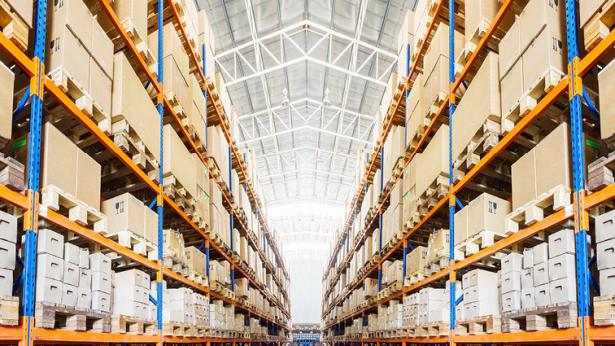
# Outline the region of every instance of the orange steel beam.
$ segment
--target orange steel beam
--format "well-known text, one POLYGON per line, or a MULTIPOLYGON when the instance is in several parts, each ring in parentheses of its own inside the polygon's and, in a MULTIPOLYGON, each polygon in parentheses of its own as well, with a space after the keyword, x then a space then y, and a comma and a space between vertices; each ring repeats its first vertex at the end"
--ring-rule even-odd
POLYGON ((97 344, 102 343, 146 343, 150 344, 159 341, 159 335, 153 335, 120 334, 114 333, 84 332, 59 329, 54 329, 34 328, 32 331, 32 340, 37 344, 51 344, 55 345, 62 344, 87 343, 97 344))
POLYGON ((23 331, 22 327, 18 325, 19 326, 0 326, 0 342, 17 341, 21 340, 23 336, 23 331))
POLYGON ((468 335, 454 335, 452 340, 456 343, 467 343, 471 344, 492 343, 503 343, 507 344, 512 343, 548 343, 549 345, 558 344, 564 344, 578 340, 578 332, 577 328, 568 328, 566 329, 556 329, 531 332, 520 332, 502 333, 490 334, 468 335))

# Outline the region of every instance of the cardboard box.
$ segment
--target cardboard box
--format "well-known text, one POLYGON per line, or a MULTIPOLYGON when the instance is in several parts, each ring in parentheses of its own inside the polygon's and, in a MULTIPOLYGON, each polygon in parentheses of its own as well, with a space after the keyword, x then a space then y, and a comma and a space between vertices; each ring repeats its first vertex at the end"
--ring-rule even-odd
MULTIPOLYGON (((615 133, 615 105, 606 97, 601 97, 599 100, 599 106, 601 117, 600 128, 601 139, 610 139, 615 133)), ((600 95, 612 95, 615 91, 615 72, 615 63, 612 61, 598 73, 598 82, 600 95)))
POLYGON ((496 303, 498 301, 498 297, 499 293, 497 289, 497 281, 489 285, 464 287, 463 290, 459 290, 459 292, 463 292, 463 301, 466 303, 478 302, 479 301, 496 303))
POLYGON ((526 289, 524 288, 521 292, 521 307, 524 309, 530 309, 536 307, 536 304, 534 295, 535 289, 533 287, 526 289))
MULTIPOLYGON (((98 210, 100 209, 101 170, 101 166, 96 161, 83 151, 77 149, 77 165, 76 170, 72 173, 77 172, 77 176, 76 187, 75 187, 77 199, 83 202, 88 206, 98 210)), ((48 150, 53 152, 53 147, 48 150)))
POLYGON ((520 272, 522 269, 522 263, 523 255, 518 253, 513 252, 501 258, 501 270, 502 274, 513 272, 520 272))
POLYGON ((15 269, 16 255, 16 247, 15 243, 10 242, 0 238, 0 268, 6 269, 13 270, 15 269))
POLYGON ((597 266, 598 270, 602 270, 606 269, 615 268, 615 239, 611 239, 597 244, 596 246, 597 260, 597 266))
POLYGON ((571 302, 576 302, 576 276, 571 276, 552 281, 549 284, 551 304, 559 304, 571 302))
POLYGON ((145 229, 145 239, 157 247, 158 241, 158 216, 156 212, 144 206, 143 211, 144 209, 145 229))
POLYGON ((415 78, 408 97, 406 109, 406 148, 412 143, 413 138, 418 137, 421 133, 426 122, 425 119, 424 90, 424 82, 422 73, 419 73, 415 78))
MULTIPOLYGON (((466 150, 469 143, 483 127, 487 120, 492 120, 496 126, 493 130, 497 133, 501 133, 499 126, 501 115, 499 75, 498 68, 498 54, 490 52, 486 57, 472 81, 457 106, 453 120, 453 139, 452 154, 453 160, 460 159, 460 155, 466 150)), ((476 2, 482 2, 488 0, 479 0, 476 2)))
POLYGON ((91 307, 92 302, 91 301, 92 297, 92 293, 90 289, 81 287, 78 287, 77 292, 77 298, 76 307, 80 309, 90 309, 91 307))
POLYGON ((206 278, 206 255, 197 248, 193 246, 190 246, 185 249, 187 264, 189 271, 194 272, 206 278))
POLYGON ((90 269, 80 268, 79 269, 79 274, 78 287, 86 289, 91 290, 92 277, 92 273, 90 269))
MULTIPOLYGON (((185 79, 189 74, 189 58, 178 33, 175 28, 174 23, 166 23, 163 28, 163 46, 164 58, 171 56, 175 59, 179 72, 185 79)), ((155 57, 158 57, 158 31, 156 29, 148 35, 148 46, 155 57)), ((165 78, 165 85, 167 83, 165 78)))
POLYGON ((0 296, 12 296, 13 286, 13 271, 11 270, 0 268, 0 296))
POLYGON ((201 86, 193 74, 188 77, 190 93, 189 91, 189 105, 186 110, 189 120, 192 125, 197 137, 198 137, 203 145, 207 145, 207 138, 206 133, 207 131, 205 117, 207 113, 206 106, 206 100, 201 89, 201 86))
POLYGON ((610 211, 606 212, 599 215, 594 218, 595 226, 595 238, 596 243, 603 242, 615 238, 615 209, 610 211))
POLYGON ((37 254, 42 254, 46 253, 54 256, 59 258, 63 258, 64 242, 64 236, 61 234, 56 232, 49 229, 43 228, 38 231, 37 244, 37 254))
POLYGON ((92 291, 99 291, 111 294, 112 281, 111 274, 99 271, 92 271, 92 291))
POLYGON ((520 310, 522 305, 521 298, 521 291, 510 291, 503 294, 502 297, 502 312, 508 312, 520 310))
MULTIPOLYGON (((528 46, 522 56, 523 64, 523 79, 524 91, 526 92, 540 81, 547 72, 550 76, 547 80, 552 83, 559 80, 563 75, 563 71, 566 71, 566 54, 565 50, 566 44, 565 39, 559 38, 558 33, 548 30, 551 27, 546 27, 528 46), (538 60, 536 57, 542 57, 538 60)), ((522 30, 522 41, 523 39, 523 28, 522 30)), ((535 1, 545 1, 543 0, 532 0, 535 1)))
POLYGON ((147 273, 137 269, 124 270, 126 271, 118 272, 114 273, 114 277, 115 287, 125 286, 145 288, 149 290, 151 279, 147 273))
MULTIPOLYGON (((440 176, 448 177, 448 165, 449 129, 447 125, 442 125, 431 140, 425 149, 417 162, 417 167, 422 167, 422 174, 417 175, 416 188, 416 196, 421 196, 432 183, 440 176)), ((416 156, 413 161, 418 159, 416 156)))
POLYGON ((79 264, 79 260, 80 248, 77 246, 71 243, 65 243, 64 246, 64 253, 63 258, 64 258, 66 262, 72 263, 78 266, 79 264))
POLYGON ((70 262, 64 261, 63 280, 62 280, 64 284, 74 286, 78 286, 79 282, 79 269, 78 265, 70 262))
POLYGON ((485 230, 500 234, 504 234, 504 220, 506 216, 510 211, 510 203, 505 200, 487 193, 483 193, 469 203, 468 207, 468 221, 467 236, 471 237, 485 230))
POLYGON ((502 270, 501 275, 501 290, 503 294, 510 293, 508 292, 515 291, 520 292, 522 288, 521 279, 521 271, 511 271, 504 273, 502 270))
POLYGON ((599 271, 600 292, 602 296, 606 296, 615 295, 615 268, 611 268, 605 269, 599 271))
POLYGON ((523 269, 531 269, 534 264, 533 253, 533 249, 531 248, 524 248, 523 251, 523 269))
POLYGON ((111 297, 109 293, 98 291, 93 291, 91 297, 92 295, 92 309, 94 310, 98 310, 102 312, 110 312, 111 304, 111 297))
POLYGON ((121 231, 125 231, 127 230, 140 237, 145 237, 145 218, 140 216, 144 213, 143 209, 145 208, 144 204, 130 193, 126 193, 104 201, 102 204, 102 212, 108 217, 108 232, 111 234, 121 231))
MULTIPOLYGON (((520 33, 521 43, 520 41, 522 51, 530 45, 532 40, 541 34, 541 31, 548 31, 552 32, 549 36, 561 41, 565 39, 566 32, 565 29, 565 3, 561 1, 545 0, 530 0, 525 7, 519 17, 520 33)), ((534 63, 535 65, 539 59, 536 57, 544 57, 544 55, 534 56, 534 63)), ((562 48, 566 47, 565 42, 562 48)))
POLYGON ((423 70, 428 72, 425 73, 423 90, 424 102, 424 109, 426 114, 430 112, 435 113, 436 107, 436 101, 443 101, 446 96, 448 95, 450 87, 449 78, 449 62, 447 57, 440 55, 438 55, 431 70, 423 70))
MULTIPOLYGON (((97 20, 92 20, 92 38, 90 52, 92 58, 99 67, 105 76, 110 77, 113 75, 113 63, 114 45, 110 38, 98 22, 97 20)), ((106 110, 110 111, 110 107, 106 110)))
POLYGON ((37 275, 36 282, 36 301, 54 304, 61 304, 62 300, 63 285, 61 281, 37 275))
POLYGON ((113 290, 113 301, 114 311, 116 306, 120 305, 129 305, 134 302, 145 304, 149 302, 149 288, 145 288, 140 286, 133 285, 125 283, 120 284, 115 286, 113 290))
POLYGON ((549 250, 549 258, 554 258, 566 253, 571 254, 575 254, 575 235, 573 229, 564 229, 557 232, 550 234, 548 238, 549 250))
POLYGON ((466 46, 473 38, 475 45, 481 36, 480 34, 487 30, 495 17, 499 9, 499 4, 497 0, 476 0, 470 1, 465 5, 464 17, 465 37, 466 46))
MULTIPOLYGON (((449 26, 444 23, 439 23, 436 28, 431 41, 424 55, 424 63, 423 70, 429 72, 433 70, 438 59, 441 58, 446 61, 447 66, 446 73, 447 77, 446 82, 448 85, 448 68, 449 46, 449 26)), ((459 43, 464 41, 464 35, 456 30, 454 40, 459 43)), ((453 58, 457 57, 463 48, 463 44, 455 44, 455 50, 453 58)))
POLYGON ((75 286, 69 285, 71 284, 64 283, 62 289, 62 293, 61 304, 70 307, 74 307, 77 305, 78 297, 78 288, 75 286))
MULTIPOLYGON (((60 69, 66 73, 62 75, 68 75, 71 80, 84 90, 87 90, 89 83, 89 65, 87 62, 89 59, 89 51, 85 42, 79 39, 79 35, 89 30, 82 30, 73 31, 69 26, 63 25, 54 28, 52 23, 52 29, 48 36, 47 42, 46 59, 46 71, 53 72, 60 69)), ((88 36, 87 45, 91 40, 91 31, 88 36)), ((70 1, 70 3, 82 3, 79 1, 70 1)))
POLYGON ((33 1, 13 0, 7 0, 7 2, 10 6, 12 10, 14 10, 17 14, 26 24, 30 29, 33 28, 33 23, 34 3, 33 1))
POLYGON ((62 281, 64 273, 64 261, 62 258, 51 255, 52 254, 42 253, 37 256, 37 276, 43 278, 47 278, 62 281))
MULTIPOLYGON (((524 92, 524 88, 523 79, 524 75, 523 66, 523 60, 520 58, 511 63, 511 67, 505 72, 500 71, 501 111, 503 117, 508 115, 517 104, 524 92)), ((502 123, 502 129, 504 132, 515 125, 503 120, 502 123)))
POLYGON ((537 307, 541 307, 551 305, 550 290, 549 283, 546 283, 535 287, 534 294, 535 303, 537 307))
POLYGON ((406 256, 406 274, 411 274, 415 272, 419 272, 423 270, 425 266, 426 256, 427 252, 427 248, 423 246, 417 246, 411 251, 406 256))
POLYGON ((497 273, 490 272, 485 270, 477 269, 471 270, 473 271, 468 272, 462 276, 462 281, 463 287, 467 288, 471 287, 480 286, 492 286, 493 284, 497 284, 497 273))
POLYGON ((0 80, 4 86, 0 92, 0 139, 8 140, 12 138, 13 98, 15 75, 8 67, 2 63, 0 63, 0 80))
POLYGON ((552 281, 560 279, 567 277, 576 277, 576 268, 575 255, 567 253, 549 259, 549 279, 552 281))
POLYGON ((90 254, 90 267, 93 272, 99 271, 111 275, 111 259, 103 253, 96 253, 90 254))
MULTIPOLYGON (((76 196, 77 174, 75 174, 78 164, 78 148, 54 126, 47 122, 43 125, 42 156, 42 186, 54 185, 69 194, 76 196)), ((59 246, 63 250, 63 243, 59 246)), ((61 251, 59 257, 62 256, 61 251)))
POLYGON ((112 5, 116 15, 125 29, 130 29, 130 31, 136 31, 137 34, 146 46, 147 42, 147 31, 148 25, 147 21, 148 11, 147 7, 148 1, 146 0, 122 0, 120 1, 113 1, 112 5))
MULTIPOLYGON (((107 74, 102 68, 94 59, 90 58, 89 61, 89 79, 87 87, 90 94, 96 104, 108 115, 110 115, 112 110, 112 86, 113 82, 111 76, 113 76, 113 58, 111 58, 111 63, 108 64, 111 68, 111 73, 107 74)), ((111 125, 110 118, 108 125, 111 125)))
POLYGON ((185 188, 191 197, 196 195, 196 172, 193 166, 193 160, 190 153, 185 146, 171 125, 165 125, 163 130, 164 156, 165 160, 164 169, 165 176, 173 175, 177 180, 178 183, 185 188))
POLYGON ((522 290, 532 288, 535 286, 533 278, 533 268, 524 268, 521 272, 521 284, 522 290))
MULTIPOLYGON (((499 71, 502 76, 506 74, 517 60, 520 58, 522 52, 521 45, 521 38, 520 21, 517 16, 508 30, 499 43, 498 50, 500 55, 499 64, 499 71)), ((504 92, 502 92, 502 96, 504 96, 504 92)))
POLYGON ((541 262, 543 263, 536 264, 533 269, 533 277, 534 285, 537 286, 548 284, 549 280, 548 266, 548 262, 541 262))
POLYGON ((546 243, 540 243, 532 248, 533 265, 535 266, 539 264, 547 262, 549 257, 549 253, 548 244, 546 243))
POLYGON ((119 52, 114 55, 114 63, 112 105, 113 128, 118 127, 117 121, 125 119, 141 140, 147 149, 156 160, 160 159, 159 155, 160 151, 160 139, 159 126, 152 126, 152 124, 159 124, 159 115, 153 103, 138 77, 123 52, 119 52))

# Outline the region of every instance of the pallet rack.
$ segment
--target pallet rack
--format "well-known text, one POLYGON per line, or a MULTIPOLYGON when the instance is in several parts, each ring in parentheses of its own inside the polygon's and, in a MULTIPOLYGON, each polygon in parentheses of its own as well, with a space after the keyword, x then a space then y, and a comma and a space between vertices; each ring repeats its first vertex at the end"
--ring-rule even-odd
MULTIPOLYGON (((381 264, 403 248, 403 277, 406 269, 405 256, 410 238, 447 205, 450 235, 449 266, 409 286, 404 286, 402 291, 326 324, 323 328, 323 334, 330 330, 340 330, 353 319, 360 317, 392 299, 398 299, 429 284, 439 280, 450 279, 451 287, 448 306, 455 306, 455 290, 456 272, 549 228, 571 219, 574 223, 576 246, 577 299, 579 320, 578 327, 531 332, 520 332, 473 335, 455 335, 455 308, 450 309, 448 336, 430 337, 408 337, 348 339, 341 336, 326 339, 326 343, 339 344, 422 344, 512 344, 527 343, 550 344, 558 343, 586 345, 602 344, 613 341, 615 326, 600 327, 590 324, 589 263, 586 242, 589 225, 589 210, 615 198, 615 186, 611 185, 589 195, 585 189, 585 167, 583 145, 582 92, 583 78, 615 44, 615 30, 611 32, 581 59, 578 50, 577 15, 575 0, 565 0, 568 61, 568 75, 556 84, 516 126, 507 134, 458 182, 454 184, 452 170, 452 149, 449 148, 449 175, 450 190, 414 227, 402 230, 405 235, 388 251, 382 254, 382 242, 379 246, 380 254, 377 265, 370 268, 327 306, 326 301, 331 294, 339 276, 349 265, 352 253, 357 250, 365 238, 365 233, 377 219, 382 230, 382 214, 386 208, 385 203, 389 192, 384 189, 384 184, 393 185, 400 177, 393 177, 391 182, 381 182, 378 213, 370 219, 353 244, 349 244, 349 234, 355 211, 361 204, 365 190, 384 155, 384 142, 393 124, 393 116, 399 112, 404 113, 409 91, 413 83, 420 59, 437 22, 446 20, 449 24, 449 72, 450 92, 414 149, 406 151, 405 164, 409 163, 435 130, 439 120, 448 107, 449 139, 452 143, 452 119, 455 109, 455 92, 478 60, 498 26, 513 4, 513 0, 502 1, 500 9, 489 28, 460 72, 456 75, 454 60, 455 0, 439 0, 433 4, 434 13, 427 30, 426 38, 419 47, 417 60, 410 68, 410 60, 406 61, 408 76, 399 98, 393 100, 383 124, 383 130, 368 161, 365 174, 352 201, 350 212, 329 260, 327 269, 334 268, 339 253, 344 245, 348 251, 347 257, 340 259, 338 269, 334 272, 336 278, 324 293, 323 307, 323 320, 337 306, 341 304, 366 278, 377 274, 380 291, 381 264), (571 126, 574 200, 572 208, 560 210, 462 260, 454 259, 454 215, 457 204, 456 194, 465 187, 491 162, 500 154, 549 107, 564 95, 567 90, 571 126), (447 8, 447 16, 440 15, 447 8)), ((330 274, 328 269, 324 274, 323 281, 330 274)))
MULTIPOLYGON (((97 344, 115 343, 162 344, 192 343, 207 344, 215 343, 242 344, 250 343, 279 344, 288 340, 278 336, 278 330, 290 331, 287 322, 290 315, 284 304, 258 284, 240 267, 235 267, 235 260, 210 240, 205 230, 199 228, 181 208, 163 192, 163 159, 160 163, 158 183, 152 180, 63 92, 49 79, 45 77, 44 67, 46 32, 47 0, 37 0, 35 10, 35 35, 34 56, 32 60, 4 35, 0 33, 0 48, 31 78, 30 99, 30 130, 28 152, 28 166, 27 189, 23 195, 0 184, 0 199, 24 211, 24 227, 23 314, 18 327, 0 326, 0 342, 17 342, 21 345, 40 343, 75 342, 97 344), (162 304, 157 304, 158 335, 142 335, 84 332, 43 329, 34 326, 34 300, 36 261, 36 236, 39 218, 58 226, 146 268, 156 272, 157 290, 157 301, 162 302, 162 280, 165 278, 235 306, 237 310, 267 323, 269 337, 262 339, 164 336, 162 332, 162 304), (83 226, 52 210, 39 210, 40 151, 43 99, 45 94, 50 95, 109 152, 124 165, 150 190, 155 194, 158 216, 158 255, 156 260, 150 260, 83 226), (206 256, 208 263, 211 250, 232 264, 231 279, 234 283, 235 271, 249 280, 251 286, 257 289, 274 305, 282 311, 287 319, 276 319, 212 291, 208 288, 162 266, 162 237, 164 206, 169 206, 172 213, 189 226, 204 244, 206 256)), ((248 237, 250 243, 256 250, 267 270, 271 273, 287 302, 288 295, 275 271, 276 267, 281 268, 285 278, 289 278, 279 251, 262 213, 262 205, 249 178, 245 163, 236 146, 223 109, 214 103, 215 92, 208 83, 193 48, 188 42, 185 29, 176 2, 159 0, 154 8, 159 42, 158 72, 156 79, 138 52, 135 44, 120 24, 108 0, 101 0, 98 4, 111 21, 128 50, 134 55, 139 66, 133 67, 143 72, 157 93, 156 104, 160 116, 161 134, 160 152, 162 158, 162 127, 165 122, 165 109, 184 142, 207 165, 207 156, 199 151, 163 93, 162 32, 165 20, 173 22, 179 30, 202 82, 202 89, 206 97, 208 117, 219 119, 230 147, 229 153, 233 161, 229 168, 238 170, 265 235, 262 249, 253 237, 248 237), (275 267, 265 256, 264 251, 270 245, 275 255, 275 267)), ((219 186, 230 215, 229 225, 232 232, 236 218, 243 235, 251 231, 234 215, 233 198, 229 188, 219 186)))

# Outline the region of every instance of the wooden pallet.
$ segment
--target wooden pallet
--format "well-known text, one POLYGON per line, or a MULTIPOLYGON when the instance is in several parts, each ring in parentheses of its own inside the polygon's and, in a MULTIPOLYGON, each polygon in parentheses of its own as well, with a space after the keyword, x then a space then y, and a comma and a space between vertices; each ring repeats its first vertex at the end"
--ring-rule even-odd
POLYGON ((107 135, 111 134, 112 127, 111 118, 107 110, 102 109, 102 108, 89 93, 85 87, 80 84, 65 68, 61 66, 47 73, 48 78, 74 102, 78 109, 88 116, 92 120, 96 123, 99 128, 107 135))
POLYGON ((107 233, 106 232, 102 233, 105 237, 110 239, 125 247, 152 260, 157 258, 157 246, 152 243, 144 238, 136 234, 129 230, 124 230, 122 231, 118 231, 107 233))
POLYGON ((164 193, 176 203, 188 217, 193 217, 196 207, 195 206, 195 201, 193 197, 183 186, 176 178, 173 174, 169 173, 164 176, 163 189, 164 193))
POLYGON ((461 180, 466 173, 479 163, 483 156, 489 152, 492 148, 496 146, 499 141, 499 137, 501 132, 500 117, 489 117, 479 129, 453 164, 454 170, 454 177, 455 181, 461 180))
POLYGON ((420 270, 406 275, 406 281, 407 285, 411 285, 416 283, 424 279, 425 278, 425 274, 423 270, 420 270))
POLYGON ((163 335, 168 336, 177 336, 188 337, 195 336, 195 331, 193 328, 193 326, 185 323, 165 322, 163 325, 163 335))
POLYGON ((588 189, 595 192, 611 184, 615 183, 615 177, 613 172, 615 169, 615 151, 612 151, 606 156, 601 157, 588 165, 588 189))
POLYGON ((109 313, 98 312, 91 310, 83 310, 65 306, 38 302, 35 308, 35 326, 39 328, 54 329, 62 329, 78 331, 84 331, 108 333, 111 331, 111 319, 109 313))
POLYGON ((0 325, 15 326, 19 324, 19 297, 15 296, 0 296, 0 325))
POLYGON ((600 326, 615 325, 615 296, 604 296, 594 297, 594 303, 593 307, 594 311, 594 324, 600 326))
POLYGON ((486 316, 478 317, 466 320, 460 320, 456 321, 455 331, 457 335, 467 335, 488 334, 501 333, 501 317, 498 315, 492 315, 486 316))
POLYGON ((560 80, 566 77, 564 73, 551 66, 543 75, 536 80, 520 98, 510 109, 506 111, 502 119, 502 135, 505 135, 511 131, 519 120, 529 113, 548 92, 559 83, 560 80))
POLYGON ((577 305, 575 301, 574 303, 559 304, 532 309, 525 309, 517 311, 502 313, 502 332, 506 333, 520 331, 535 331, 551 329, 561 329, 577 327, 577 305))
POLYGON ((163 259, 163 266, 170 269, 175 272, 180 274, 184 276, 188 276, 188 268, 185 263, 185 262, 173 256, 164 256, 163 259))
POLYGON ((185 126, 189 121, 187 117, 187 114, 183 105, 180 103, 178 98, 174 91, 169 90, 165 92, 165 96, 169 102, 172 108, 173 112, 177 115, 183 126, 185 126))
POLYGON ((136 165, 146 172, 149 178, 158 183, 158 162, 150 150, 158 150, 153 148, 147 148, 140 138, 139 136, 129 123, 122 115, 117 115, 113 117, 112 132, 113 142, 128 155, 136 165))
POLYGON ((194 271, 190 271, 189 269, 188 278, 191 280, 200 284, 200 285, 207 286, 208 286, 208 280, 207 276, 201 274, 194 271))
POLYGON ((6 156, 2 153, 0 153, 0 184, 4 185, 14 190, 19 191, 24 190, 25 186, 25 166, 21 163, 12 157, 6 156))
POLYGON ((534 200, 527 203, 523 206, 518 208, 505 217, 505 234, 516 233, 521 229, 542 220, 547 216, 571 205, 571 192, 569 187, 563 185, 559 185, 542 194, 534 200))
POLYGON ((478 252, 483 249, 492 245, 496 242, 506 237, 505 234, 488 230, 483 230, 467 238, 465 241, 464 241, 457 245, 455 245, 455 259, 461 260, 468 256, 472 255, 478 252))
POLYGON ((415 328, 415 335, 419 337, 430 337, 445 336, 449 335, 449 322, 434 322, 432 323, 423 324, 415 328))
POLYGON ((72 221, 92 229, 96 232, 101 232, 107 229, 107 218, 104 214, 92 207, 88 206, 74 196, 66 192, 54 185, 47 185, 42 189, 41 196, 41 206, 58 212, 69 218, 72 221))
POLYGON ((28 51, 28 44, 29 28, 27 24, 11 7, 8 2, 4 0, 0 0, 0 28, 2 29, 2 33, 22 51, 28 51))
POLYGON ((615 24, 615 0, 606 1, 602 6, 585 25, 583 28, 584 42, 586 51, 590 51, 592 49, 610 33, 611 29, 615 24))
POLYGON ((130 316, 122 315, 112 316, 111 321, 111 329, 113 333, 125 334, 148 335, 157 335, 157 322, 153 320, 144 319, 130 316))
POLYGON ((438 272, 443 269, 448 267, 450 263, 450 259, 446 256, 443 256, 438 258, 434 261, 429 262, 431 263, 426 264, 425 271, 430 275, 434 273, 438 272))

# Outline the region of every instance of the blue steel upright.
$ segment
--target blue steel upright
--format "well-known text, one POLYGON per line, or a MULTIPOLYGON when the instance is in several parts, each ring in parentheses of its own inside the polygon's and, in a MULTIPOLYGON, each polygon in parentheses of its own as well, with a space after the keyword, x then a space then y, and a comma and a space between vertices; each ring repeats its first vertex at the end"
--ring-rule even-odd
POLYGON ((46 33, 46 14, 47 0, 36 0, 36 25, 34 55, 33 61, 35 69, 30 88, 31 94, 30 127, 28 151, 28 164, 27 191, 29 206, 24 215, 24 231, 25 235, 24 250, 23 288, 22 294, 23 314, 26 318, 27 328, 26 345, 31 344, 31 322, 34 315, 36 280, 36 257, 38 222, 38 199, 40 184, 41 125, 42 121, 44 68, 46 33))
MULTIPOLYGON (((234 250, 234 236, 233 232, 234 226, 234 207, 229 214, 229 225, 230 243, 231 259, 230 268, 231 266, 230 272, 231 290, 234 291, 234 284, 235 286, 234 279, 235 275, 234 270, 234 263, 232 259, 232 255, 234 250)), ((232 195, 233 185, 232 160, 232 152, 229 146, 228 153, 228 157, 229 163, 228 161, 229 183, 229 189, 231 193, 232 198, 237 197, 232 195)))
MULTIPOLYGON (((380 183, 379 189, 380 193, 379 196, 381 196, 383 192, 384 188, 384 184, 383 180, 384 176, 384 145, 380 152, 380 183)), ((383 231, 383 213, 380 207, 378 212, 379 218, 379 231, 378 252, 381 253, 383 245, 382 241, 383 231)), ((378 292, 380 292, 382 285, 382 269, 380 263, 377 268, 378 272, 378 292)))
POLYGON ((456 274, 453 270, 453 264, 455 260, 454 245, 455 242, 454 237, 454 219, 456 204, 455 196, 453 194, 454 173, 453 168, 452 145, 453 139, 452 135, 453 125, 453 118, 456 106, 454 94, 452 91, 452 86, 455 81, 455 65, 454 60, 455 44, 454 40, 455 34, 454 0, 449 0, 448 6, 449 6, 449 81, 451 89, 449 91, 449 186, 450 190, 449 201, 449 256, 450 260, 449 283, 449 328, 452 334, 455 328, 456 314, 456 274))
POLYGON ((575 244, 576 248, 577 300, 581 332, 581 344, 585 345, 588 341, 586 328, 589 324, 590 301, 589 274, 587 239, 589 225, 587 212, 583 209, 583 201, 585 194, 585 166, 582 113, 582 94, 583 85, 582 80, 578 73, 577 66, 579 59, 577 24, 576 1, 566 0, 566 26, 569 75, 569 94, 570 116, 574 201, 575 244))
POLYGON ((160 128, 160 142, 159 181, 159 189, 157 201, 158 227, 158 260, 160 267, 157 273, 156 287, 157 291, 157 324, 158 330, 163 330, 163 324, 162 319, 163 311, 163 277, 162 273, 163 259, 163 216, 164 212, 163 207, 163 191, 164 169, 164 160, 163 155, 164 151, 163 138, 164 116, 163 99, 163 80, 164 70, 163 59, 164 55, 163 52, 164 48, 163 43, 163 22, 164 0, 158 0, 157 27, 158 25, 158 73, 157 80, 161 90, 158 95, 157 102, 157 110, 159 114, 160 128))

